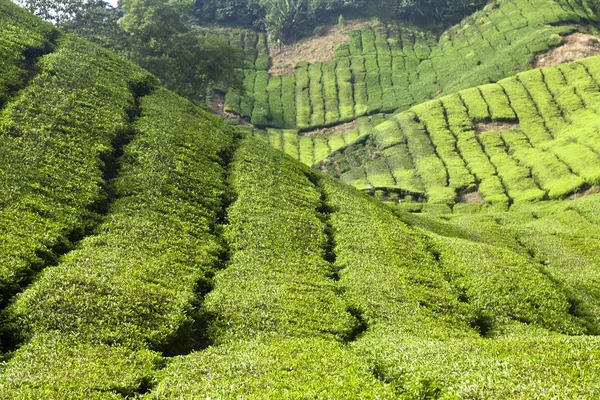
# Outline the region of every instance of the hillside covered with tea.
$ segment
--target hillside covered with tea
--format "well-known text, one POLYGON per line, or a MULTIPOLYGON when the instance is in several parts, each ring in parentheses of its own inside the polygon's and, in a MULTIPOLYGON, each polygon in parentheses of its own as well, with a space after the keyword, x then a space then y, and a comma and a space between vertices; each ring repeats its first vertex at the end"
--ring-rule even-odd
MULTIPOLYGON (((298 135, 298 128, 265 131, 226 122, 165 88, 153 74, 98 45, 62 31, 5 0, 0 2, 0 398, 13 399, 302 399, 461 399, 597 398, 600 394, 600 196, 597 192, 600 137, 596 127, 600 57, 529 71, 534 55, 562 42, 552 36, 593 28, 593 4, 546 1, 543 35, 522 28, 528 58, 510 66, 493 76, 458 85, 459 75, 436 81, 438 94, 416 89, 424 97, 398 104, 393 113, 380 109, 358 113, 352 99, 353 123, 334 133, 298 135), (302 151, 306 138, 329 149, 305 162, 302 151), (357 173, 354 186, 380 190, 378 199, 345 183, 357 173), (339 148, 327 147, 334 136, 339 148)), ((502 11, 508 3, 528 11, 524 1, 496 2, 472 16, 474 22, 502 11)), ((380 35, 368 24, 354 38, 380 35)), ((333 64, 355 57, 368 60, 363 46, 360 55, 340 55, 333 64)), ((440 45, 429 37, 431 52, 440 45)))

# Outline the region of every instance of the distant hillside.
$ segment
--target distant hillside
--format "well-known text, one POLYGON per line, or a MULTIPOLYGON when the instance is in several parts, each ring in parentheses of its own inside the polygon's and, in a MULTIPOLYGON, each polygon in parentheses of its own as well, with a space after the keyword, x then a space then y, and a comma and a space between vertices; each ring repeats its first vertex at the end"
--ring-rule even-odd
POLYGON ((477 194, 476 203, 488 203, 502 208, 523 202, 565 198, 600 184, 600 138, 595 127, 599 99, 600 57, 591 57, 577 62, 525 72, 493 84, 476 87, 418 105, 376 126, 370 134, 335 152, 319 166, 362 190, 370 185, 374 188, 396 191, 402 196, 425 197, 428 204, 452 205, 462 201, 470 194, 477 194), (372 149, 369 157, 364 157, 365 149, 372 149))
POLYGON ((347 122, 364 115, 385 112, 403 111, 426 100, 463 89, 500 80, 530 68, 535 55, 543 52, 560 43, 561 37, 576 31, 594 29, 598 21, 595 3, 557 0, 509 0, 493 2, 436 38, 432 33, 402 24, 384 24, 377 22, 350 33, 350 40, 337 46, 334 59, 323 63, 297 63, 293 73, 280 76, 269 76, 268 47, 264 36, 237 32, 231 36, 230 42, 243 47, 252 57, 253 64, 243 71, 246 95, 240 96, 231 91, 225 99, 225 110, 246 117, 256 126, 307 130, 347 122))
MULTIPOLYGON (((533 203, 514 201, 510 213, 493 206, 479 214, 409 214, 394 206, 387 205, 284 154, 259 138, 237 133, 218 119, 158 85, 156 78, 138 67, 86 41, 59 33, 6 0, 0 0, 0 48, 2 93, 0 139, 0 397, 7 399, 142 399, 273 398, 368 399, 479 398, 500 399, 571 398, 596 399, 600 394, 600 298, 598 268, 600 249, 600 194, 576 199, 533 203)), ((542 72, 536 70, 495 85, 442 98, 399 114, 375 131, 395 130, 396 119, 416 131, 445 120, 442 105, 453 104, 463 124, 452 125, 454 109, 447 112, 451 127, 460 126, 473 137, 472 122, 495 117, 489 113, 516 111, 522 131, 494 136, 521 144, 530 131, 559 144, 545 148, 522 148, 524 162, 539 154, 562 154, 561 143, 583 153, 584 142, 560 141, 554 127, 564 128, 574 114, 555 115, 549 94, 532 85, 531 98, 523 94, 542 72), (554 115, 546 132, 520 115, 536 104, 544 115, 554 115), (481 115, 457 102, 466 93, 483 96, 490 89, 498 103, 473 102, 481 115), (501 86, 514 101, 510 108, 497 92, 501 86)), ((594 109, 590 78, 583 74, 582 65, 594 76, 594 59, 547 71, 565 71, 565 80, 556 81, 566 103, 577 99, 594 109), (571 89, 568 70, 577 76, 571 89)), ((422 185, 434 208, 445 205, 452 188, 432 180, 440 176, 417 171, 436 185, 422 185)), ((433 172, 453 170, 434 168, 447 154, 429 154, 433 172)), ((557 173, 543 181, 562 189, 565 183, 557 173)), ((412 145, 407 141, 391 141, 389 148, 412 145)))

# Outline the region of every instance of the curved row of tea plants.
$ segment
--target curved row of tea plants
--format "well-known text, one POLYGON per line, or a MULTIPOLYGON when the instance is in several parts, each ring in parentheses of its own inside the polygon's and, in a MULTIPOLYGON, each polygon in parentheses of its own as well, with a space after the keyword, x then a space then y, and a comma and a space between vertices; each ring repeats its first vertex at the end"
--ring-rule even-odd
POLYGON ((4 2, 0 6, 0 21, 2 34, 0 38, 0 76, 0 107, 6 102, 14 91, 21 89, 34 72, 35 63, 38 57, 51 51, 55 40, 58 36, 58 30, 22 9, 15 8, 4 2))
POLYGON ((57 266, 46 268, 31 286, 21 293, 5 312, 8 324, 4 327, 26 343, 12 356, 4 371, 0 389, 10 398, 121 398, 119 394, 132 396, 151 383, 153 375, 163 362, 162 354, 174 354, 203 345, 202 333, 197 332, 202 321, 198 306, 204 294, 210 289, 213 275, 221 265, 226 248, 219 233, 224 204, 226 163, 233 148, 233 135, 188 102, 169 92, 161 90, 140 99, 140 117, 134 123, 135 136, 125 147, 118 178, 114 182, 115 197, 105 218, 92 235, 82 240, 77 248, 62 258, 57 266))
POLYGON ((73 243, 93 227, 98 214, 103 212, 108 194, 104 177, 110 173, 115 144, 124 141, 129 132, 130 114, 135 111, 136 90, 148 90, 156 80, 146 72, 87 42, 68 36, 59 39, 56 51, 41 58, 37 65, 38 73, 23 91, 3 107, 0 123, 0 193, 0 228, 3 238, 0 244, 0 300, 3 305, 28 282, 36 271, 55 263, 58 256, 71 248, 73 243))

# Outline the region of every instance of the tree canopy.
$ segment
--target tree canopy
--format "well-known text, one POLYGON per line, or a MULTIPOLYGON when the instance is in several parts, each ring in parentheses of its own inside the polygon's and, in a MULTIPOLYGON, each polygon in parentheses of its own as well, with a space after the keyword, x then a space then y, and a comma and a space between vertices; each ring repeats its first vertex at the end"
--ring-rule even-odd
POLYGON ((453 23, 485 4, 486 0, 377 0, 373 1, 359 0, 196 0, 194 7, 194 15, 203 23, 215 23, 237 25, 266 30, 273 41, 290 42, 295 40, 304 30, 320 23, 330 23, 342 14, 379 17, 383 19, 400 18, 414 22, 429 24, 448 24, 453 23))
POLYGON ((192 3, 184 1, 142 0, 123 0, 120 4, 120 8, 114 8, 102 0, 22 0, 22 6, 67 31, 75 33, 123 55, 140 65, 158 77, 166 87, 198 103, 202 103, 207 97, 210 87, 221 86, 225 89, 239 86, 234 70, 243 66, 245 55, 241 49, 230 46, 226 39, 211 35, 203 35, 196 31, 192 19, 192 3))

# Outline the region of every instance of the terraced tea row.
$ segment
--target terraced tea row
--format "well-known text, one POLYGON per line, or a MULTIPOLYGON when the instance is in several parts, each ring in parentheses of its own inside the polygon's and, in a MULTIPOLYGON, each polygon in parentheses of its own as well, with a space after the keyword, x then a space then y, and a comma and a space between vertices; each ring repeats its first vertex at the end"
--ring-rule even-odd
POLYGON ((211 118, 174 94, 161 90, 156 93, 142 98, 140 102, 140 117, 135 123, 135 136, 125 148, 120 173, 114 184, 116 197, 103 223, 73 251, 62 258, 57 266, 46 268, 31 286, 24 291, 4 313, 8 324, 2 328, 25 342, 6 367, 0 388, 7 398, 118 398, 139 394, 149 384, 162 362, 162 355, 189 351, 203 345, 201 318, 198 309, 226 250, 218 232, 224 205, 226 156, 232 152, 233 136, 211 118))
POLYGON ((64 37, 59 40, 57 51, 43 57, 37 66, 39 73, 19 95, 4 106, 0 130, 0 193, 0 231, 3 239, 0 245, 0 293, 2 307, 29 281, 34 273, 48 265, 55 264, 58 256, 72 247, 72 241, 78 240, 95 225, 98 214, 102 213, 108 194, 104 177, 109 174, 116 144, 125 141, 129 133, 130 114, 135 113, 136 96, 156 84, 156 80, 146 72, 91 44, 71 37, 64 37))
POLYGON ((350 40, 337 46, 334 59, 324 63, 297 63, 293 74, 271 77, 261 63, 243 71, 246 96, 240 97, 233 93, 227 94, 225 110, 250 118, 253 125, 305 130, 347 122, 367 114, 405 110, 414 105, 440 95, 499 80, 530 68, 534 55, 544 52, 561 41, 561 37, 578 29, 586 29, 580 26, 599 21, 593 6, 584 1, 542 0, 512 1, 506 0, 490 4, 481 11, 463 20, 461 24, 448 30, 437 41, 431 33, 402 25, 375 23, 350 33, 350 40))
POLYGON ((334 130, 319 130, 311 132, 300 133, 296 130, 288 129, 279 129, 269 128, 265 130, 257 129, 247 125, 238 125, 237 129, 248 134, 258 137, 268 142, 276 149, 280 150, 294 158, 309 166, 324 160, 332 153, 356 142, 362 139, 372 131, 373 127, 386 120, 389 116, 385 114, 377 114, 369 117, 361 117, 349 124, 336 127, 334 130))
POLYGON ((0 3, 0 22, 2 26, 0 40, 0 78, 0 108, 7 101, 13 92, 24 87, 27 79, 33 77, 35 60, 40 56, 50 52, 58 35, 58 31, 50 24, 44 22, 22 9, 10 7, 5 3, 0 3))
POLYGON ((575 63, 529 71, 499 82, 470 89, 416 106, 375 127, 372 133, 361 142, 343 148, 319 165, 322 169, 362 189, 368 185, 418 197, 425 195, 429 204, 454 205, 467 193, 478 192, 482 201, 503 208, 512 204, 547 199, 560 199, 600 184, 600 136, 592 121, 598 120, 600 65, 600 58, 592 57, 575 63), (356 153, 369 147, 367 143, 372 143, 373 159, 353 168, 348 160, 354 160, 356 153))

